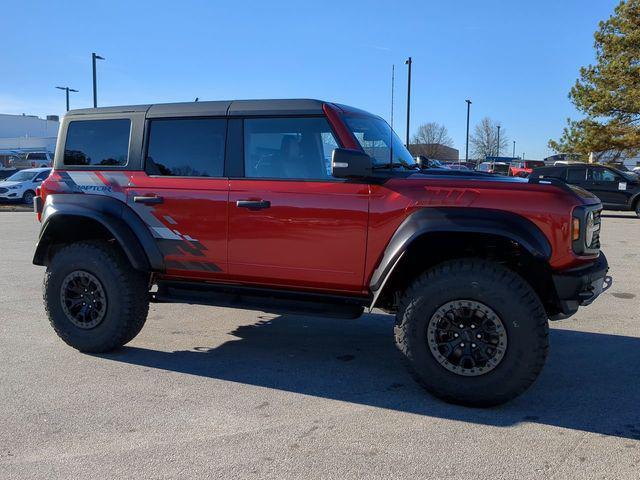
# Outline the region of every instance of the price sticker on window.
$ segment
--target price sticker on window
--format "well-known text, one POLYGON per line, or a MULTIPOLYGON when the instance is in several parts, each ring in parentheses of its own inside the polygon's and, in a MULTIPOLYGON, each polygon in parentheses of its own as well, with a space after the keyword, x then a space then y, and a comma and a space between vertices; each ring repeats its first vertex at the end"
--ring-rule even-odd
POLYGON ((625 182, 619 182, 618 189, 619 187, 619 190, 623 191, 627 189, 627 183, 625 182))

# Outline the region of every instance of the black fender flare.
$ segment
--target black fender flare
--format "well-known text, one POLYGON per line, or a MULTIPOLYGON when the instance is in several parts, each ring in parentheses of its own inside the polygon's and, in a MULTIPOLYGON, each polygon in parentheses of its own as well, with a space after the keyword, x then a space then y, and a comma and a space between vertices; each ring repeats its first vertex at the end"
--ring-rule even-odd
POLYGON ((498 210, 474 208, 441 207, 428 207, 417 211, 408 216, 397 229, 387 245, 382 258, 374 272, 369 283, 369 287, 375 298, 381 291, 388 277, 399 260, 414 241, 424 234, 453 232, 458 233, 467 233, 490 234, 508 238, 518 243, 537 259, 548 261, 552 251, 550 243, 542 231, 531 221, 514 213, 498 210))
POLYGON ((164 262, 163 257, 155 241, 148 228, 136 213, 122 201, 108 196, 81 194, 51 194, 46 197, 46 201, 43 207, 41 220, 42 224, 38 241, 33 259, 33 263, 37 265, 45 265, 48 250, 51 245, 55 243, 60 228, 73 228, 73 219, 79 217, 97 222, 108 231, 118 243, 135 269, 143 271, 164 271, 164 262))

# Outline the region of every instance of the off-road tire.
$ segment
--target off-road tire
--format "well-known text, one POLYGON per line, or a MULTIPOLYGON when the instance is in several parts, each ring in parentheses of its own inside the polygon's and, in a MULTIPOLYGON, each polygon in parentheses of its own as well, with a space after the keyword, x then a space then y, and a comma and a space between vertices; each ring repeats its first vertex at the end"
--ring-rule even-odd
POLYGON ((536 293, 520 275, 499 264, 481 259, 472 259, 449 261, 435 266, 417 278, 406 291, 400 302, 395 329, 395 340, 405 362, 417 382, 434 395, 448 402, 470 406, 485 407, 502 404, 520 395, 535 381, 542 369, 546 359, 548 348, 548 318, 536 293), (494 369, 478 376, 463 376, 449 370, 437 361, 428 344, 427 327, 431 318, 438 309, 449 302, 462 299, 480 302, 492 309, 503 323, 508 342, 504 356, 494 369))
POLYGON ((23 193, 22 199, 23 203, 29 205, 33 205, 33 200, 35 196, 35 192, 31 190, 29 190, 23 193))
POLYGON ((43 288, 44 304, 50 323, 59 337, 69 345, 83 352, 94 353, 106 352, 118 348, 132 340, 141 330, 146 320, 149 308, 148 275, 134 269, 123 254, 116 246, 104 241, 89 241, 70 244, 60 249, 47 266, 43 288), (75 271, 88 272, 100 281, 107 300, 106 312, 101 322, 93 328, 86 329, 77 327, 69 318, 62 307, 61 290, 65 277, 75 271))
POLYGON ((637 199, 635 202, 635 212, 638 218, 639 217, 640 219, 640 199, 637 199))

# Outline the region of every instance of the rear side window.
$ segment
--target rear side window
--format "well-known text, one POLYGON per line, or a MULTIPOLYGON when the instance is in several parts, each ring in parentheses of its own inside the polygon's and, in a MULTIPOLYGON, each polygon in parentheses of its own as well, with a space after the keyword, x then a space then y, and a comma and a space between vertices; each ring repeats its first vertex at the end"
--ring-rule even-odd
POLYGON ((95 120, 71 121, 68 126, 64 154, 64 165, 71 166, 122 166, 127 165, 131 124, 130 119, 109 119, 107 120, 95 120))
POLYGON ((330 179, 330 160, 332 151, 336 148, 337 143, 326 118, 290 118, 248 119, 244 121, 244 164, 246 177, 253 178, 306 179, 319 180, 330 179))
POLYGON ((585 181, 586 173, 586 168, 582 167, 575 168, 570 168, 567 170, 566 181, 569 183, 582 183, 585 181))
POLYGON ((146 164, 146 171, 153 175, 201 177, 223 177, 226 130, 226 119, 162 119, 150 121, 148 146, 146 164))
POLYGON ((27 154, 27 160, 47 160, 47 157, 45 153, 31 153, 27 154))

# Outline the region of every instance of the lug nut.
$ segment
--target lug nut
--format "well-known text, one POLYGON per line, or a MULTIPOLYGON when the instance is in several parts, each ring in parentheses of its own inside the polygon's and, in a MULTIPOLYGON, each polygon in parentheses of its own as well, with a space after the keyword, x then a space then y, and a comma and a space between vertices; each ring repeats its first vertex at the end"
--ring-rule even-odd
POLYGON ((454 338, 460 337, 459 336, 459 334, 458 333, 454 333, 454 338))
POLYGON ((476 328, 475 324, 471 324, 471 328, 474 329, 476 328))
POLYGON ((460 343, 460 347, 464 347, 466 345, 464 343, 460 343))
POLYGON ((477 334, 476 336, 479 340, 481 338, 481 334, 477 334))
POLYGON ((473 342, 471 345, 472 348, 475 348, 476 346, 475 342, 474 344, 473 342))
POLYGON ((462 324, 460 324, 459 327, 459 328, 463 329, 461 328, 464 328, 464 325, 462 324))

